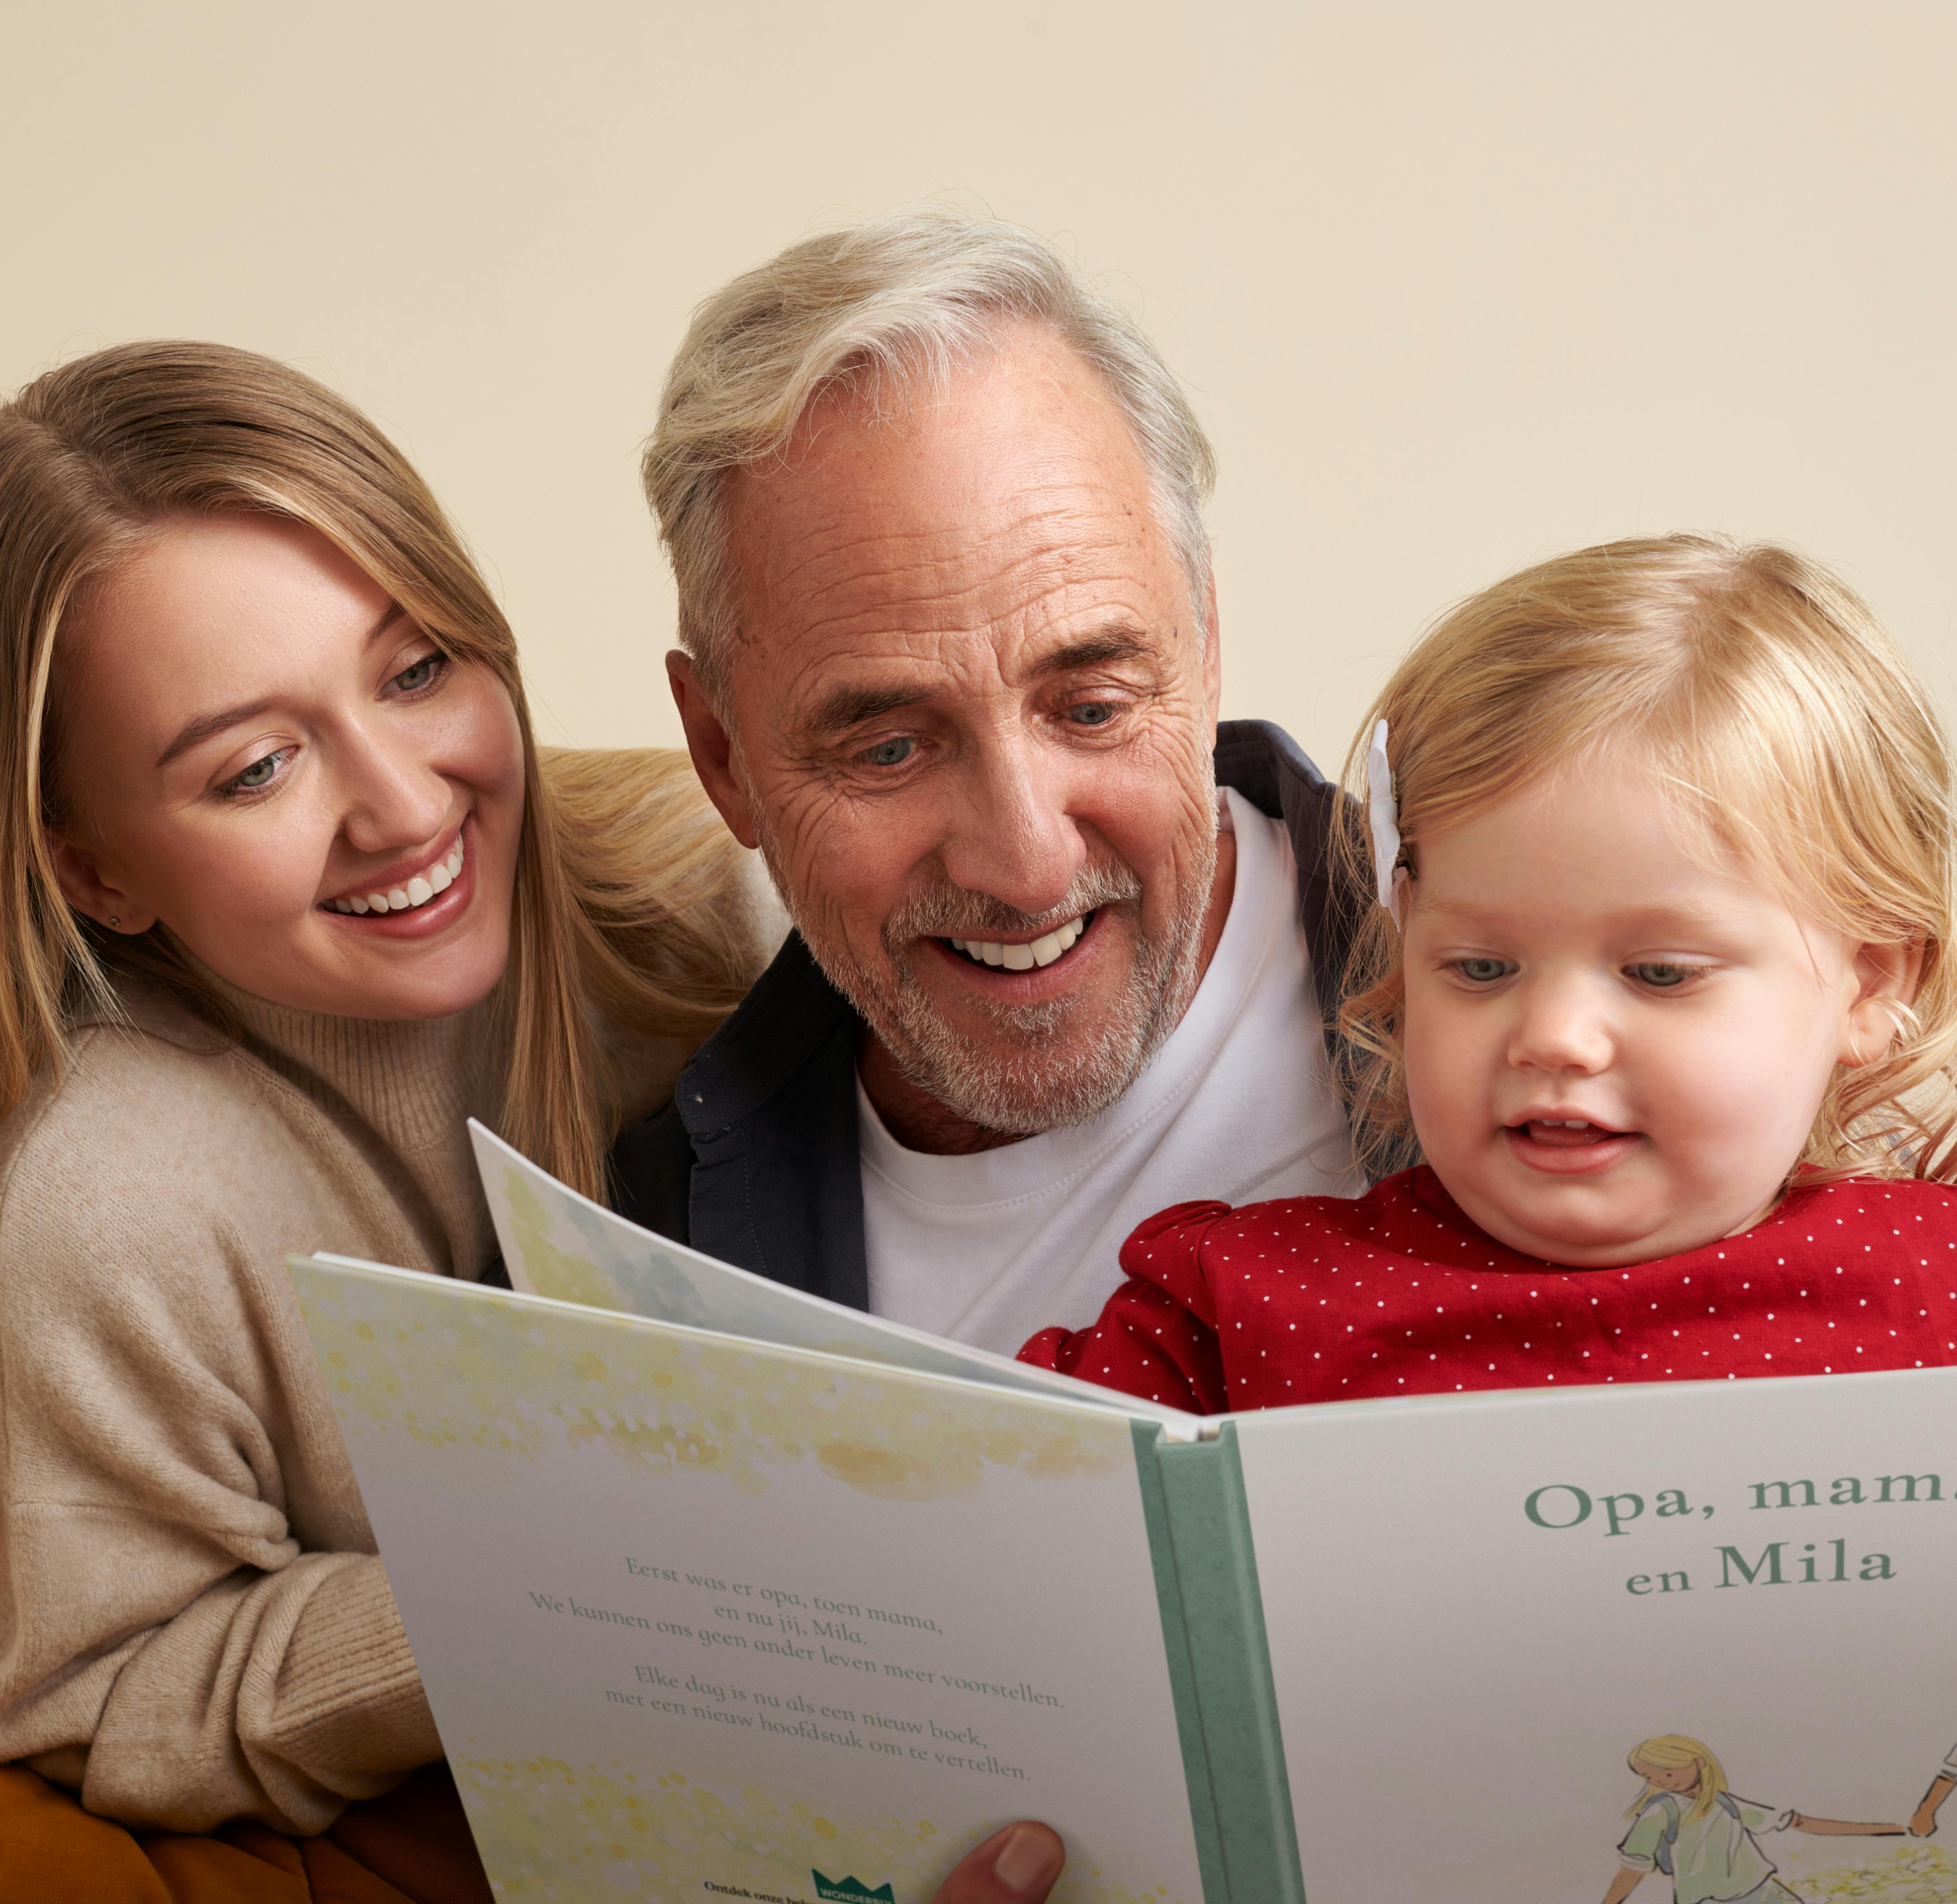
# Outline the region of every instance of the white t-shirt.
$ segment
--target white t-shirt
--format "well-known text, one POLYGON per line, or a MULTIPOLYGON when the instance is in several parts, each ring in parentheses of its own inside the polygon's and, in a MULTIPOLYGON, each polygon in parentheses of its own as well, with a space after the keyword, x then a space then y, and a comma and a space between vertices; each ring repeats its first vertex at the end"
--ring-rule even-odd
POLYGON ((1285 827, 1225 789, 1221 818, 1237 836, 1232 902, 1215 954, 1184 1017, 1121 1100, 1093 1120, 970 1156, 932 1156, 907 1150, 890 1135, 858 1080, 861 1162, 871 1312, 1008 1355, 1045 1325, 1086 1326, 1120 1282, 1119 1246, 1140 1221, 1159 1209, 1200 1197, 1238 1203, 1300 1194, 1358 1195, 1364 1181, 1353 1165, 1346 1119, 1330 1075, 1298 906, 1295 856, 1285 827))

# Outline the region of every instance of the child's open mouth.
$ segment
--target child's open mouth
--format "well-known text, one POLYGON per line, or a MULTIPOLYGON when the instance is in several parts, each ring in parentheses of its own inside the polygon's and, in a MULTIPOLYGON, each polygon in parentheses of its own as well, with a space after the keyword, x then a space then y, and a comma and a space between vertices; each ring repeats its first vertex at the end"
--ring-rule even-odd
POLYGON ((1554 1174, 1576 1174, 1606 1168, 1636 1143, 1637 1133, 1619 1131, 1580 1118, 1532 1118, 1504 1128, 1504 1135, 1518 1159, 1536 1169, 1554 1174))

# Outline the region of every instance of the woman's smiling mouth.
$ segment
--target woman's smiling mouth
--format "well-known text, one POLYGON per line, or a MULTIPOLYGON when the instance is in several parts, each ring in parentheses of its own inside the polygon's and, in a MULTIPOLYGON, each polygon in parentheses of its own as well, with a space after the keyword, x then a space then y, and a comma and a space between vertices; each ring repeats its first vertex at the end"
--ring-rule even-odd
POLYGON ((466 857, 463 836, 460 832, 449 852, 403 882, 374 888, 363 893, 340 897, 323 903, 327 908, 343 914, 382 913, 418 909, 448 889, 461 871, 466 857))

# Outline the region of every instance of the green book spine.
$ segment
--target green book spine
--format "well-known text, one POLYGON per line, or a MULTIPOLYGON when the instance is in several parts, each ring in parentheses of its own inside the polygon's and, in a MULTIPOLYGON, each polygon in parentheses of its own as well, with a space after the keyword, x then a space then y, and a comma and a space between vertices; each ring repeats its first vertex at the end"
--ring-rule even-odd
POLYGON ((1166 1442, 1158 1425, 1135 1422, 1133 1433, 1206 1904, 1304 1904, 1304 1893, 1235 1425, 1225 1421, 1215 1439, 1190 1443, 1166 1442))

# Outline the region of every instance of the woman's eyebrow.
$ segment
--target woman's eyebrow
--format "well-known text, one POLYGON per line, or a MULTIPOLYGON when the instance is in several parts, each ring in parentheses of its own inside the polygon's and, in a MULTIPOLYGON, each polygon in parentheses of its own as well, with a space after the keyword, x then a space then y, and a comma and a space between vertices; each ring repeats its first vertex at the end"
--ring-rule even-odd
POLYGON ((271 699, 263 699, 220 710, 194 719, 182 729, 158 758, 159 770, 213 735, 261 715, 277 704, 271 699))
MULTIPOLYGON (((239 704, 194 718, 180 729, 160 755, 156 764, 160 770, 203 742, 232 726, 255 718, 277 704, 271 698, 262 698, 250 703, 239 704)), ((390 602, 385 611, 362 638, 363 650, 380 640, 406 613, 400 604, 390 602)))

